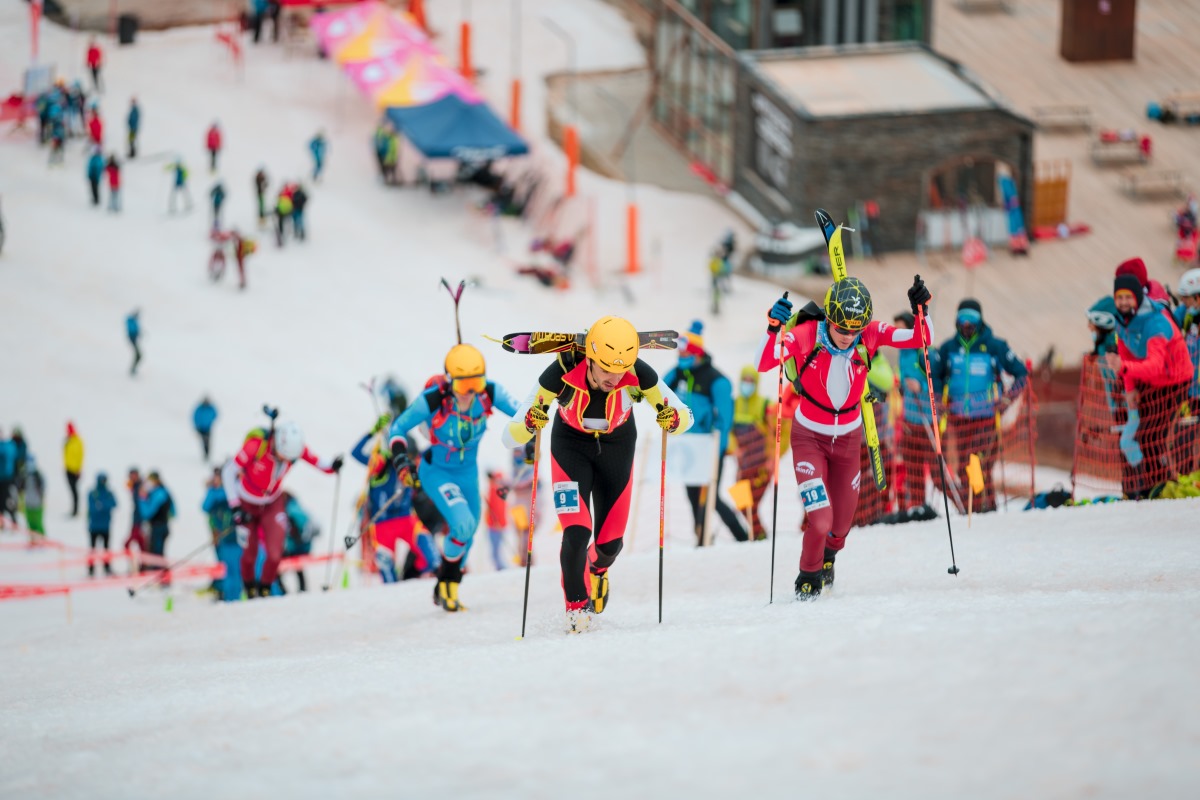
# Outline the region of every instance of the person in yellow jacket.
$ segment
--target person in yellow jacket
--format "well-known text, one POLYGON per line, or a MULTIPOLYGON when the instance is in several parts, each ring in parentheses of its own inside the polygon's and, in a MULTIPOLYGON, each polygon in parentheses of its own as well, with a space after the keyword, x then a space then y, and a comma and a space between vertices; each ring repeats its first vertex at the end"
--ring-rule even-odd
POLYGON ((72 506, 71 517, 77 517, 79 508, 79 502, 78 483, 81 477, 84 457, 84 444, 73 423, 68 420, 66 428, 66 437, 63 450, 63 460, 67 482, 72 496, 72 506))
POLYGON ((767 534, 758 512, 758 507, 771 481, 771 465, 769 458, 773 456, 774 416, 768 417, 768 400, 759 393, 759 373, 753 365, 747 365, 742 370, 734 402, 733 426, 732 431, 738 466, 738 480, 750 482, 751 504, 747 511, 753 540, 767 539, 767 534))
POLYGON ((583 354, 573 350, 561 353, 539 378, 538 384, 517 410, 503 437, 506 445, 514 448, 526 444, 531 457, 533 436, 549 422, 550 402, 557 400, 559 406, 551 433, 550 456, 554 507, 564 531, 560 556, 568 633, 587 631, 593 614, 602 613, 607 605, 610 569, 621 549, 629 514, 637 433, 632 414, 633 403, 648 400, 658 426, 670 434, 683 434, 693 423, 692 413, 665 384, 653 368, 638 357, 639 336, 635 327, 625 319, 606 315, 587 331, 583 354))

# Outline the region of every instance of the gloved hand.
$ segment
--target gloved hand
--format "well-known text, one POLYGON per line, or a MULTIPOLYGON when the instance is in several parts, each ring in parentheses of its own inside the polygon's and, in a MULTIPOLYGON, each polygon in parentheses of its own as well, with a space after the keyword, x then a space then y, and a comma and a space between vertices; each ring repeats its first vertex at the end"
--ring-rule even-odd
POLYGON ((919 275, 915 275, 913 284, 909 289, 907 293, 909 299, 912 312, 915 317, 918 313, 918 309, 926 309, 926 305, 931 298, 931 294, 920 277, 919 275))
POLYGON ((768 332, 772 333, 776 332, 791 318, 793 306, 786 293, 778 300, 777 300, 768 313, 768 332))
POLYGON ((398 439, 391 444, 391 462, 394 469, 399 473, 404 468, 410 468, 411 462, 408 453, 407 444, 404 439, 398 439))
POLYGON ((678 412, 675 408, 665 404, 659 404, 656 419, 657 424, 665 431, 670 432, 675 430, 679 427, 680 421, 680 417, 678 412))
POLYGON ((524 424, 526 429, 531 433, 536 433, 546 426, 549 420, 547 413, 548 406, 539 406, 535 404, 530 407, 525 417, 524 424))
POLYGON ((244 508, 240 505, 232 509, 232 520, 234 525, 239 528, 247 528, 250 523, 250 516, 244 508))
POLYGON ((411 488, 415 488, 417 481, 417 477, 414 469, 411 463, 406 459, 399 464, 392 462, 397 472, 397 478, 400 483, 406 487, 411 488))
POLYGON ((534 464, 536 452, 535 447, 535 441, 531 439, 524 444, 524 464, 534 464))
POLYGON ((371 430, 371 434, 376 434, 385 429, 390 422, 390 416, 387 414, 383 414, 376 421, 371 430))
POLYGON ((338 454, 331 463, 331 468, 334 473, 339 473, 344 463, 344 459, 343 455, 338 454))
POLYGON ((510 490, 507 486, 499 486, 496 492, 498 497, 502 500, 506 500, 510 490))

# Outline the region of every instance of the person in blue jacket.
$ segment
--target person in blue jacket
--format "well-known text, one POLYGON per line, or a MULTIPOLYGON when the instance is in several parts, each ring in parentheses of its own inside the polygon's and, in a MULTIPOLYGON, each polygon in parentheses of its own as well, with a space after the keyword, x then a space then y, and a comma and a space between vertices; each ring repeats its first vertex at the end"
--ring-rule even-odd
POLYGON ((134 352, 134 357, 130 372, 131 377, 136 375, 136 371, 142 357, 139 345, 140 333, 139 309, 135 309, 127 316, 125 321, 127 336, 130 342, 134 352))
POLYGON ((91 194, 92 206, 100 206, 100 183, 104 175, 105 161, 98 147, 92 150, 87 163, 86 172, 91 194))
POLYGON ((323 168, 327 147, 327 141, 322 129, 310 140, 308 146, 313 158, 313 166, 312 181, 319 182, 323 168))
POLYGON ((165 543, 170 534, 169 521, 174 515, 175 511, 172 497, 162 482, 159 473, 153 469, 141 486, 138 502, 138 509, 142 518, 148 524, 150 536, 149 553, 159 558, 150 559, 154 562, 148 565, 146 569, 155 570, 165 568, 165 543))
POLYGON ((226 198, 226 192, 222 182, 219 179, 214 185, 210 191, 210 196, 212 207, 212 230, 219 231, 221 227, 221 217, 223 205, 226 198))
POLYGON ((194 427, 201 440, 204 457, 206 463, 210 460, 211 435, 213 426, 218 416, 218 411, 209 398, 205 396, 193 411, 193 421, 194 427))
POLYGON ((112 513, 117 505, 116 497, 108 486, 106 473, 101 472, 96 475, 96 484, 89 494, 87 500, 87 521, 89 537, 88 576, 94 576, 95 558, 98 543, 102 543, 104 552, 101 558, 106 575, 112 575, 111 563, 108 554, 109 549, 112 513))
POLYGON ((141 112, 136 97, 132 97, 130 104, 130 109, 127 116, 128 142, 128 158, 132 159, 136 157, 137 143, 137 138, 139 133, 141 112))
POLYGON ((228 504, 223 485, 220 467, 215 467, 207 485, 207 491, 202 503, 202 511, 208 515, 208 522, 218 562, 225 566, 225 575, 214 584, 219 598, 225 602, 232 602, 241 599, 243 588, 240 568, 243 546, 238 542, 237 529, 233 521, 233 514, 228 504))
POLYGON ((350 454, 368 469, 368 487, 363 512, 367 524, 374 527, 374 562, 385 584, 417 577, 437 570, 440 561, 433 538, 416 517, 413 506, 413 488, 404 484, 386 456, 382 439, 377 449, 372 448, 371 443, 388 425, 391 417, 382 415, 373 429, 361 438, 350 454), (412 566, 398 573, 396 568, 397 560, 396 544, 398 540, 406 542, 413 557, 405 563, 412 566))
MULTIPOLYGON (((699 434, 710 435, 715 431, 719 437, 719 453, 716 478, 712 485, 718 492, 714 499, 716 511, 737 541, 748 541, 749 535, 734 509, 726 503, 719 493, 720 482, 734 417, 733 387, 729 379, 712 365, 710 356, 704 346, 703 323, 696 319, 682 339, 678 364, 663 377, 663 383, 677 394, 681 403, 691 409, 694 421, 685 435, 699 434)), ((687 486, 687 495, 693 511, 697 546, 704 546, 706 539, 706 486, 687 486)))
MULTIPOLYGON (((902 510, 927 507, 926 472, 937 482, 939 468, 935 453, 933 424, 923 352, 918 349, 897 350, 902 405, 900 439, 905 471, 902 499, 902 510)), ((915 328, 915 318, 910 311, 902 311, 893 320, 897 328, 911 330, 915 328)), ((935 373, 940 364, 938 350, 929 349, 930 367, 935 373)))
POLYGON ((17 494, 16 487, 18 475, 18 450, 16 442, 5 437, 0 430, 0 526, 3 526, 3 516, 7 514, 11 519, 13 529, 17 527, 16 513, 17 509, 17 494))
POLYGON ((944 397, 947 407, 947 429, 956 442, 959 459, 959 486, 970 486, 966 471, 969 453, 979 455, 984 479, 984 491, 975 509, 979 514, 996 510, 993 469, 998 453, 1000 415, 1024 389, 1028 374, 1026 367, 1012 351, 1006 341, 995 336, 983 319, 979 301, 968 297, 960 303, 957 311, 955 333, 938 348, 938 366, 933 372, 935 393, 944 397), (1011 383, 1005 389, 1003 375, 1011 376, 1011 383))
POLYGON ((481 498, 477 460, 480 439, 486 430, 488 418, 495 408, 511 417, 517 410, 518 402, 507 390, 487 379, 485 361, 481 352, 471 345, 459 344, 449 350, 444 363, 444 373, 431 380, 432 385, 392 423, 389 433, 389 444, 393 465, 403 482, 412 481, 412 467, 405 436, 420 424, 428 424, 432 445, 422 456, 417 473, 426 494, 431 498, 448 525, 433 601, 449 613, 463 609, 458 596, 464 564, 480 521, 481 498))
MULTIPOLYGON (((288 522, 283 554, 285 558, 311 555, 313 541, 320 535, 320 527, 292 494, 286 491, 282 494, 285 499, 285 512, 288 522)), ((299 592, 307 592, 306 576, 302 568, 296 568, 296 574, 299 592)), ((287 594, 280 574, 275 583, 280 595, 287 594)))

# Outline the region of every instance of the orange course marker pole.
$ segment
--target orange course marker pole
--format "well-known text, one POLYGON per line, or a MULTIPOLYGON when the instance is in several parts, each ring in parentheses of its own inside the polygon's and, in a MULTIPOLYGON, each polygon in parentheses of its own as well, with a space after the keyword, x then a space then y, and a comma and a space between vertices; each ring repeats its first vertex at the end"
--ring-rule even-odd
POLYGON ((511 87, 510 125, 514 131, 520 132, 521 128, 520 120, 521 104, 521 80, 517 78, 512 80, 511 87))
POLYGON ((564 150, 567 158, 566 193, 567 197, 573 197, 576 193, 576 169, 579 158, 579 146, 577 129, 572 125, 564 126, 563 143, 564 150))
POLYGON ((473 80, 473 70, 471 62, 471 24, 465 21, 460 24, 460 72, 464 79, 469 81, 473 80))
POLYGON ((637 274, 640 270, 638 255, 638 206, 630 201, 627 205, 627 274, 637 274))

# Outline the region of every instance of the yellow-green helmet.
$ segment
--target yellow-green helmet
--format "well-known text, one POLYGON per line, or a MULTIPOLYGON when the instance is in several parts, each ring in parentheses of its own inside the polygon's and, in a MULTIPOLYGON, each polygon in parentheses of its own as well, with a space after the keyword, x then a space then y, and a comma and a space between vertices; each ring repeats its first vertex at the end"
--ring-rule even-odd
POLYGON ((848 277, 833 283, 827 292, 824 302, 824 309, 827 322, 843 330, 860 331, 871 321, 873 313, 872 299, 865 285, 858 278, 848 277))

